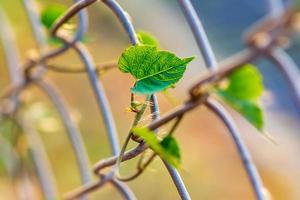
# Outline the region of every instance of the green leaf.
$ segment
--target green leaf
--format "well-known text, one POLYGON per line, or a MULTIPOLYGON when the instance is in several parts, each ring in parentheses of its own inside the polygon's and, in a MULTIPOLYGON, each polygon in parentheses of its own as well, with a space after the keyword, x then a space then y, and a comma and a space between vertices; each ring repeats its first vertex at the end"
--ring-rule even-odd
POLYGON ((140 31, 138 33, 138 38, 141 43, 145 45, 147 45, 159 47, 159 43, 157 39, 149 33, 148 32, 140 31))
POLYGON ((59 18, 67 9, 67 7, 61 4, 52 4, 44 8, 44 9, 41 14, 41 21, 44 26, 48 29, 50 29, 52 25, 53 25, 57 18, 59 18))
POLYGON ((160 143, 163 148, 165 152, 170 152, 165 156, 170 155, 168 159, 170 164, 171 162, 173 166, 179 166, 181 158, 180 149, 178 144, 174 137, 170 136, 168 136, 164 138, 160 143))
POLYGON ((263 117, 263 111, 258 103, 259 99, 264 89, 261 73, 251 64, 247 64, 234 71, 227 77, 228 83, 227 87, 223 88, 216 88, 217 93, 221 98, 242 115, 254 126, 259 130, 263 129, 264 122, 263 117))
POLYGON ((152 94, 163 90, 174 84, 180 80, 184 73, 186 69, 187 64, 193 60, 193 57, 181 59, 174 54, 170 52, 166 51, 159 51, 156 47, 152 46, 144 45, 139 46, 132 46, 126 49, 121 56, 118 62, 119 69, 125 73, 131 73, 137 80, 136 84, 132 90, 133 93, 148 94, 152 94))
POLYGON ((155 133, 144 127, 136 127, 133 129, 133 133, 137 135, 143 139, 150 148, 160 156, 167 162, 173 166, 177 168, 179 167, 181 159, 179 146, 178 145, 176 141, 172 136, 168 136, 166 137, 161 141, 159 141, 159 140, 155 134, 155 133))
POLYGON ((230 95, 240 99, 251 99, 259 97, 262 94, 263 90, 263 86, 262 77, 260 73, 254 66, 250 64, 247 64, 242 67, 236 70, 228 77, 229 83, 228 87, 226 88, 226 92, 230 94, 230 95))
POLYGON ((254 101, 250 100, 242 99, 237 98, 233 96, 231 96, 231 94, 225 91, 219 90, 218 93, 219 96, 232 107, 242 115, 255 127, 259 130, 262 130, 263 128, 264 123, 263 116, 263 112, 259 105, 254 101))

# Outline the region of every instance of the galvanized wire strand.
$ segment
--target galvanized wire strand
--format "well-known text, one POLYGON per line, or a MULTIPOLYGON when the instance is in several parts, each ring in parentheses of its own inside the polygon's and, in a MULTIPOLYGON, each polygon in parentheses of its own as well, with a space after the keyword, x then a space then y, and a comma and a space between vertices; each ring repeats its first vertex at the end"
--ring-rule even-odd
MULTIPOLYGON (((65 101, 55 88, 53 84, 50 83, 50 81, 43 81, 41 80, 35 83, 44 92, 45 92, 50 99, 53 103, 60 115, 63 123, 65 127, 72 146, 74 151, 78 166, 80 171, 82 183, 86 183, 92 180, 90 170, 90 166, 88 156, 81 137, 79 130, 76 126, 75 122, 71 119, 71 115, 68 106, 65 101)), ((42 52, 46 44, 46 42, 41 24, 39 21, 38 12, 35 8, 36 8, 35 0, 23 0, 27 13, 29 17, 34 34, 36 40, 42 52)), ((82 37, 85 32, 87 28, 87 15, 86 11, 79 12, 79 28, 73 40, 77 41, 82 37)))
POLYGON ((51 169, 48 157, 42 141, 39 135, 35 129, 31 126, 32 122, 27 119, 26 120, 26 115, 25 117, 21 117, 18 119, 18 123, 22 129, 26 137, 32 157, 33 162, 37 172, 43 193, 45 199, 48 200, 53 200, 58 198, 56 184, 54 180, 54 177, 52 169, 51 169))
MULTIPOLYGON (((96 2, 98 0, 75 0, 75 2, 61 17, 56 20, 55 24, 51 27, 50 34, 55 37, 57 35, 57 31, 61 28, 61 26, 65 23, 71 18, 79 12, 84 11, 83 9, 92 4, 96 2)), ((83 30, 78 30, 76 34, 77 36, 73 38, 78 38, 78 35, 83 36, 82 35, 86 30, 88 24, 87 16, 85 16, 82 14, 80 15, 82 15, 79 19, 79 28, 83 30)), ((70 44, 78 40, 74 40, 70 40, 70 44)))
POLYGON ((277 19, 283 14, 285 8, 283 2, 283 0, 267 0, 268 8, 268 16, 269 14, 272 18, 277 19))
MULTIPOLYGON (((79 21, 78 25, 79 25, 75 34, 74 37, 73 41, 70 43, 73 43, 82 39, 88 28, 88 22, 89 22, 88 18, 88 14, 86 9, 84 8, 83 10, 82 8, 78 14, 79 21)), ((75 3, 80 2, 80 0, 74 0, 75 3)))
POLYGON ((91 181, 92 179, 90 171, 90 167, 89 160, 86 149, 85 148, 79 131, 72 119, 69 109, 69 107, 66 102, 54 87, 49 81, 46 82, 45 80, 41 80, 34 83, 36 84, 49 98, 52 102, 60 116, 63 123, 67 131, 69 139, 70 139, 72 147, 75 153, 76 160, 79 167, 82 182, 87 183, 91 181))
POLYGON ((297 65, 294 61, 283 49, 279 48, 274 48, 272 49, 266 53, 267 58, 280 70, 287 82, 291 92, 291 94, 294 98, 294 101, 298 107, 299 109, 300 107, 300 73, 299 69, 297 65))
MULTIPOLYGON (((42 187, 44 195, 48 199, 52 199, 56 197, 56 190, 51 169, 48 167, 48 163, 47 156, 45 156, 43 147, 40 140, 38 140, 38 136, 32 132, 27 135, 29 137, 27 141, 29 144, 33 157, 33 161, 36 167, 38 173, 38 177, 42 187)), ((17 48, 15 41, 13 32, 3 12, 2 13, 0 9, 0 23, 5 27, 5 31, 1 31, 2 40, 4 45, 4 49, 6 53, 6 56, 10 74, 11 74, 11 82, 15 85, 21 84, 24 80, 23 74, 21 71, 20 61, 17 48)), ((12 96, 13 103, 18 103, 18 95, 12 96)))
POLYGON ((0 34, 0 38, 2 42, 3 48, 5 54, 5 58, 8 66, 9 74, 12 84, 17 85, 23 83, 24 79, 22 71, 20 62, 20 58, 17 45, 15 39, 14 32, 9 22, 7 17, 1 7, 0 8, 0 23, 1 27, 6 27, 1 29, 0 34))
MULTIPOLYGON (((113 155, 119 155, 120 150, 119 145, 119 141, 115 125, 108 101, 103 87, 102 84, 98 78, 95 69, 95 64, 92 58, 87 50, 82 44, 78 42, 74 44, 74 48, 81 58, 86 68, 89 78, 90 81, 96 97, 98 105, 100 109, 102 117, 104 121, 108 135, 111 148, 113 155)), ((117 189, 118 189, 122 187, 122 192, 126 190, 128 194, 131 193, 130 188, 125 184, 119 184, 117 189)), ((133 200, 136 198, 131 198, 133 199, 127 199, 129 200, 133 200)), ((132 197, 132 195, 130 196, 124 196, 127 197, 132 197)))
POLYGON ((183 12, 190 26, 199 49, 202 55, 208 69, 212 71, 217 71, 218 69, 218 65, 214 54, 209 41, 201 21, 198 16, 196 11, 193 6, 190 0, 178 0, 182 9, 183 12))
POLYGON ((97 100, 97 103, 100 109, 101 114, 103 118, 106 129, 108 133, 111 148, 113 155, 118 155, 119 151, 120 151, 119 146, 119 141, 117 133, 115 124, 105 92, 104 88, 100 80, 97 75, 93 58, 90 55, 88 51, 85 47, 85 46, 78 42, 74 45, 75 52, 76 51, 77 52, 85 66, 87 71, 87 73, 95 95, 97 100))
POLYGON ((75 3, 69 8, 61 18, 59 18, 53 26, 50 32, 52 36, 56 37, 57 33, 57 32, 65 22, 76 14, 78 14, 78 20, 79 18, 78 26, 77 30, 73 38, 68 41, 68 44, 65 45, 65 48, 70 48, 73 44, 81 39, 87 30, 88 26, 88 16, 87 12, 85 8, 86 7, 95 2, 97 0, 74 0, 75 3))
MULTIPOLYGON (((73 44, 73 47, 78 54, 85 65, 89 78, 96 96, 98 105, 101 110, 102 115, 109 135, 112 151, 114 155, 117 155, 119 151, 119 144, 115 125, 109 106, 107 98, 105 94, 104 89, 98 78, 96 73, 95 64, 87 49, 81 43, 73 44)), ((54 26, 51 34, 55 36, 58 30, 67 20, 73 16, 78 12, 79 12, 87 6, 95 2, 94 0, 83 0, 78 2, 72 6, 66 13, 66 14, 59 19, 54 26)), ((83 24, 83 22, 87 22, 87 20, 83 20, 85 15, 81 14, 83 16, 79 18, 84 21, 79 24, 83 24)), ((69 44, 73 42, 68 40, 68 41, 64 40, 65 44, 69 44)), ((81 25, 80 28, 87 28, 87 25, 81 25)), ((85 31, 80 31, 77 33, 82 33, 85 31)))
POLYGON ((47 46, 47 43, 45 31, 43 30, 42 25, 39 18, 38 13, 39 13, 38 10, 37 6, 34 1, 36 0, 22 0, 24 7, 25 7, 26 13, 29 19, 32 30, 32 32, 37 43, 41 52, 43 52, 45 47, 47 46))
POLYGON ((115 179, 112 179, 111 182, 118 190, 120 192, 124 199, 131 200, 135 200, 137 199, 134 194, 130 189, 126 189, 129 187, 124 183, 115 179))
MULTIPOLYGON (((102 114, 105 122, 106 127, 107 127, 112 148, 114 155, 119 151, 118 140, 115 127, 111 113, 108 107, 108 103, 102 86, 97 79, 96 71, 92 72, 92 68, 94 68, 94 63, 92 59, 88 54, 90 53, 82 46, 78 48, 74 47, 79 54, 85 64, 87 68, 88 73, 95 90, 96 96, 100 106, 101 110, 103 110, 102 114)), ((72 41, 68 40, 68 44, 74 43, 78 41, 82 37, 86 30, 88 21, 87 18, 87 14, 85 10, 81 10, 84 8, 79 8, 79 27, 77 33, 72 41)), ((57 21, 59 22, 55 25, 56 29, 54 27, 53 35, 56 35, 56 32, 58 29, 66 20, 57 21)), ((82 3, 89 2, 93 3, 93 1, 76 1, 77 4, 73 5, 70 10, 78 5, 82 3)), ((122 192, 130 189, 126 187, 125 188, 124 184, 119 184, 117 188, 122 188, 122 192)), ((70 12, 67 11, 66 17, 70 12)), ((130 194, 130 191, 126 192, 130 194)), ((74 15, 77 11, 73 13, 74 15)))
POLYGON ((4 160, 5 169, 11 178, 17 169, 16 168, 19 158, 19 157, 16 152, 12 145, 7 139, 2 136, 2 134, 1 132, 0 139, 0 154, 3 156, 4 160))
MULTIPOLYGON (((300 108, 300 72, 299 68, 295 62, 287 52, 283 49, 279 47, 275 47, 265 53, 267 54, 265 54, 270 61, 281 71, 285 78, 291 91, 292 95, 297 106, 300 108)), ((269 5, 269 10, 268 14, 276 20, 284 14, 285 8, 284 4, 282 0, 266 0, 269 5)))
MULTIPOLYGON (((119 19, 127 33, 132 44, 132 45, 136 45, 140 43, 137 37, 136 30, 135 32, 134 27, 132 24, 128 15, 116 1, 112 0, 102 0, 102 2, 109 6, 119 19)), ((173 167, 169 166, 169 171, 173 181, 176 186, 178 190, 178 192, 182 199, 187 200, 185 199, 190 199, 189 195, 183 182, 178 172, 173 167)), ((159 118, 159 107, 156 95, 151 95, 152 101, 152 109, 153 119, 159 118)))
POLYGON ((259 174, 248 150, 242 139, 233 119, 223 106, 218 102, 215 100, 211 98, 209 98, 206 103, 207 106, 223 121, 225 125, 228 129, 234 143, 235 143, 236 147, 238 150, 239 156, 247 172, 248 177, 254 189, 255 195, 257 200, 267 200, 267 197, 265 196, 263 184, 259 174))
POLYGON ((133 25, 129 17, 129 16, 117 2, 118 1, 112 0, 100 0, 109 7, 118 18, 121 23, 123 26, 126 32, 129 37, 130 41, 132 45, 136 45, 139 44, 139 41, 133 25))
MULTIPOLYGON (((121 6, 114 1, 110 1, 111 0, 107 1, 103 1, 105 4, 109 6, 119 19, 120 20, 128 35, 133 45, 139 44, 138 43, 138 41, 137 36, 133 27, 133 26, 130 21, 127 14, 126 15, 125 11, 120 7, 121 6)), ((79 54, 79 55, 82 54, 78 49, 77 43, 74 47, 79 54)), ((89 71, 93 71, 95 70, 91 70, 89 71)), ((82 59, 84 60, 83 56, 82 59)), ((178 178, 177 180, 179 180, 178 178)))
MULTIPOLYGON (((179 195, 180 196, 182 200, 191 200, 190 194, 189 193, 179 173, 176 168, 175 168, 168 163, 163 160, 163 163, 167 169, 175 185, 179 195)), ((153 120, 157 120, 160 118, 159 105, 157 99, 158 98, 154 95, 151 96, 151 101, 152 103, 150 109, 151 107, 151 111, 153 120)))
MULTIPOLYGON (((253 188, 256 195, 256 199, 260 200, 264 200, 263 191, 264 190, 262 182, 253 162, 250 158, 251 157, 243 154, 248 151, 246 146, 243 142, 237 129, 231 127, 236 127, 234 122, 229 114, 225 114, 226 110, 221 105, 215 106, 217 105, 213 102, 208 101, 211 103, 208 103, 213 109, 217 109, 224 114, 219 116, 224 118, 229 117, 223 120, 227 125, 231 134, 236 136, 232 138, 235 144, 238 144, 237 149, 239 154, 243 159, 244 167, 247 173, 253 188), (209 104, 212 103, 212 105, 209 104)), ((181 7, 185 14, 187 20, 193 32, 200 51, 201 51, 207 68, 213 71, 217 71, 218 67, 216 59, 206 34, 202 26, 201 21, 194 8, 190 0, 179 0, 181 7)))
MULTIPOLYGON (((66 44, 62 47, 46 53, 35 63, 31 63, 32 66, 41 64, 48 59, 59 55, 71 47, 76 51, 85 65, 87 73, 97 100, 108 134, 114 156, 100 162, 95 165, 94 170, 97 171, 105 167, 113 165, 116 162, 119 151, 119 144, 113 119, 105 93, 102 85, 96 74, 95 64, 92 57, 84 45, 79 42, 86 30, 88 23, 87 15, 85 8, 98 0, 76 0, 75 2, 61 18, 57 20, 51 32, 52 36, 62 39, 66 44), (77 14, 79 15, 79 26, 73 38, 67 40, 62 37, 58 33, 59 28, 70 18, 77 14)), ((236 60, 231 67, 228 63, 229 68, 217 70, 218 65, 206 34, 201 22, 190 0, 179 0, 181 6, 197 42, 207 66, 212 72, 193 87, 191 91, 202 85, 206 81, 216 81, 227 75, 238 66, 234 64, 239 62, 243 64, 247 61, 251 61, 264 53, 279 67, 287 65, 295 67, 294 63, 290 60, 284 52, 276 56, 272 49, 265 52, 251 49, 249 54, 245 54, 242 60, 236 60)), ((238 151, 256 195, 256 199, 263 200, 263 187, 258 173, 251 159, 250 155, 239 134, 231 117, 222 106, 213 100, 209 99, 206 103, 224 122, 232 136, 233 140, 237 147, 238 151)), ((152 102, 151 107, 152 116, 154 121, 147 126, 151 130, 155 130, 164 124, 193 109, 206 101, 206 96, 203 97, 193 96, 194 92, 191 92, 192 99, 188 101, 183 105, 177 108, 160 118, 158 102, 154 94, 151 98, 152 102)), ((111 182, 126 199, 135 199, 133 194, 126 185, 116 180, 108 174, 97 182, 92 184, 86 179, 84 185, 72 194, 80 197, 94 190, 103 185, 107 182, 111 182)), ((101 0, 110 8, 120 21, 130 39, 132 45, 140 44, 129 16, 117 2, 113 0, 101 0)), ((182 199, 190 199, 189 195, 179 174, 176 170, 166 163, 165 164, 182 199)), ((146 144, 140 144, 139 146, 125 153, 121 160, 124 161, 135 157, 148 148, 146 144)), ((37 41, 42 46, 42 39, 37 36, 41 30, 37 22, 36 15, 28 13, 32 26, 33 31, 37 41)), ((73 139, 71 139, 73 146, 83 146, 79 133, 73 139)), ((293 70, 288 69, 287 78, 290 79, 292 86, 299 91, 295 86, 296 79, 290 77, 293 70)), ((33 0, 23 0, 26 8, 30 12, 33 0)), ((278 4, 273 4, 273 10, 278 10, 273 13, 279 13, 278 4)), ((37 79, 41 76, 36 76, 33 83, 37 81, 38 86, 42 81, 37 79)), ((25 88, 26 84, 19 87, 19 91, 25 88)), ((83 149, 83 156, 87 156, 83 149)), ((57 106, 59 113, 61 108, 57 106)), ((17 93, 15 91, 9 94, 17 93)), ((79 150, 77 152, 79 158, 79 150)), ((58 99, 61 96, 57 95, 58 99)), ((63 121, 66 116, 63 116, 63 121)), ((86 169, 87 173, 90 170, 86 169)))
POLYGON ((173 167, 165 161, 163 161, 163 162, 167 169, 169 173, 172 178, 172 179, 175 184, 177 190, 180 195, 181 199, 184 200, 191 200, 190 194, 189 194, 188 190, 187 190, 183 180, 182 179, 178 171, 173 167))
POLYGON ((73 46, 73 44, 81 39, 86 31, 87 31, 88 25, 88 17, 87 12, 84 8, 88 6, 97 1, 98 0, 75 0, 75 4, 72 5, 61 18, 58 19, 50 31, 51 36, 56 37, 59 39, 59 37, 57 37, 57 32, 61 27, 68 19, 72 17, 79 12, 79 22, 78 28, 73 39, 71 39, 62 47, 53 50, 44 54, 40 60, 40 61, 44 61, 51 58, 55 57, 63 53, 73 46))

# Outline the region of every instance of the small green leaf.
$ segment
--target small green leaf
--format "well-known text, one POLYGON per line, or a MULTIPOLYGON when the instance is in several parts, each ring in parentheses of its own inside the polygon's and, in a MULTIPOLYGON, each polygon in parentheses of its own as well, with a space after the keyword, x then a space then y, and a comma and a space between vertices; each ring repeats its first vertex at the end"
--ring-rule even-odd
POLYGON ((250 64, 247 64, 242 67, 236 70, 228 77, 229 83, 228 87, 226 88, 226 92, 230 94, 230 95, 240 99, 251 99, 259 97, 262 93, 263 92, 263 88, 262 77, 260 73, 254 66, 250 64))
POLYGON ((259 105, 254 101, 250 100, 236 98, 226 91, 218 90, 218 95, 226 102, 242 115, 255 127, 259 130, 262 130, 263 128, 264 123, 263 118, 263 112, 259 105))
POLYGON ((145 45, 147 45, 159 47, 159 43, 157 39, 149 33, 148 32, 140 31, 138 33, 138 38, 141 43, 145 45))
POLYGON ((52 25, 53 25, 57 18, 59 18, 67 9, 67 7, 61 4, 53 4, 48 6, 42 11, 41 16, 41 21, 44 26, 48 29, 50 29, 52 25))
POLYGON ((152 94, 163 90, 174 84, 180 80, 184 73, 186 69, 187 64, 193 60, 193 57, 181 59, 174 54, 170 52, 166 51, 159 51, 156 47, 152 46, 144 45, 138 46, 132 46, 126 49, 119 59, 118 64, 120 70, 125 73, 131 73, 137 80, 136 84, 132 90, 133 93, 148 94, 152 94))
POLYGON ((137 135, 143 139, 150 148, 160 156, 167 162, 173 166, 177 168, 180 164, 180 158, 181 158, 180 154, 180 150, 178 145, 176 141, 172 136, 168 136, 166 137, 161 141, 159 141, 159 140, 155 134, 155 133, 144 127, 136 127, 133 129, 133 133, 137 135))
POLYGON ((170 152, 165 156, 170 155, 172 155, 168 158, 169 162, 170 164, 171 162, 173 166, 179 166, 180 164, 181 157, 180 153, 180 149, 178 144, 174 137, 170 136, 168 136, 164 138, 160 143, 163 148, 166 152, 170 152))

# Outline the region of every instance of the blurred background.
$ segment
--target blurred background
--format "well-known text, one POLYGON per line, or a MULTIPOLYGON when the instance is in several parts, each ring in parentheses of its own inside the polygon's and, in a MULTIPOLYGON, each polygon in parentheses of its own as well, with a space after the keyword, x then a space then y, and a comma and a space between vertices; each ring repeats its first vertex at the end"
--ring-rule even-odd
MULTIPOLYGON (((300 109, 296 107, 285 80, 276 68, 269 61, 262 60, 256 64, 264 76, 265 89, 262 100, 262 104, 265 111, 265 130, 275 138, 276 145, 262 137, 260 133, 234 111, 230 110, 234 117, 258 168, 266 187, 274 200, 300 200, 300 158, 300 127, 299 118, 300 109)), ((183 121, 176 134, 182 150, 182 164, 179 170, 193 199, 214 200, 252 200, 254 196, 245 172, 227 130, 217 117, 204 107, 199 107, 184 117, 183 121)), ((163 94, 158 95, 162 114, 184 101, 187 97, 187 91, 198 74, 205 74, 206 70, 193 36, 177 2, 173 0, 119 0, 120 3, 130 14, 136 29, 150 32, 158 38, 163 49, 171 50, 181 57, 196 56, 196 58, 187 69, 185 76, 175 89, 169 90, 172 101, 163 94)), ((194 0, 193 3, 204 25, 213 48, 219 61, 245 48, 242 39, 244 31, 255 22, 267 14, 267 2, 259 0, 228 0, 224 1, 194 0)), ((59 193, 63 194, 80 185, 80 179, 74 156, 64 128, 53 106, 39 90, 33 87, 21 95, 27 103, 23 111, 31 117, 42 138, 54 172, 59 193)), ((80 128, 91 162, 94 163, 111 155, 109 144, 101 116, 99 112, 86 74, 62 74, 50 72, 46 75, 55 83, 72 108, 72 116, 80 128)), ((88 8, 90 20, 90 24, 85 43, 97 63, 117 59, 123 50, 131 44, 121 26, 109 9, 99 2, 88 8)), ((133 78, 115 69, 101 75, 116 123, 121 143, 125 138, 134 115, 126 110, 130 101, 129 90, 133 83, 133 78)), ((175 187, 161 161, 157 158, 143 175, 129 184, 140 200, 159 199, 170 200, 179 199, 175 187)), ((0 5, 9 19, 14 31, 22 61, 27 57, 31 50, 37 48, 21 0, 0 0, 0 5)), ((1 160, 0 175, 0 199, 16 199, 16 192, 1 160)), ((0 90, 9 85, 9 77, 3 49, 0 47, 0 90)), ((91 196, 95 199, 121 199, 120 195, 108 184, 91 196)), ((51 61, 66 66, 78 65, 79 60, 74 52, 69 52, 51 61)), ((296 61, 300 62, 300 38, 294 35, 287 50, 296 61)), ((36 199, 42 199, 33 168, 28 160, 32 191, 36 199)), ((38 0, 41 9, 50 4, 59 3, 69 6, 73 2, 68 0, 38 0)), ((122 167, 122 174, 130 174, 135 170, 133 161, 122 167)), ((1 125, 0 134, 9 134, 9 126, 1 125)), ((21 141, 21 145, 26 152, 26 143, 21 141)), ((0 31, 6 28, 0 24, 0 31)), ((143 119, 147 121, 151 117, 147 116, 143 119)))

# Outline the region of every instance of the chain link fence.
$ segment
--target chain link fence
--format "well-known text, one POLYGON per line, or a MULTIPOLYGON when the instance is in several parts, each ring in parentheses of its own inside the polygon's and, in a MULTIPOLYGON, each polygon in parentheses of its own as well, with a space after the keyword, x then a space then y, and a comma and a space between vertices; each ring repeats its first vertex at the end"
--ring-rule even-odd
MULTIPOLYGON (((19 97, 22 92, 31 86, 35 86, 46 94, 57 110, 68 134, 77 162, 81 178, 82 186, 71 191, 64 195, 64 199, 87 199, 89 194, 109 184, 113 185, 125 199, 132 200, 137 198, 125 182, 133 180, 141 174, 154 157, 141 167, 130 177, 121 177, 115 172, 121 162, 125 162, 139 156, 149 148, 145 142, 130 135, 120 149, 117 131, 107 98, 98 71, 107 68, 115 67, 116 63, 110 62, 96 65, 92 56, 81 40, 88 28, 88 16, 86 8, 98 3, 103 3, 115 14, 116 18, 122 25, 132 45, 140 44, 136 32, 129 16, 115 0, 75 0, 74 4, 57 20, 51 30, 51 36, 63 42, 62 46, 51 51, 47 49, 46 37, 39 20, 39 11, 34 0, 23 0, 23 4, 29 19, 36 41, 39 45, 39 55, 29 57, 24 64, 20 64, 13 32, 4 11, 0 9, 0 23, 2 28, 0 34, 4 48, 11 81, 11 86, 2 91, 0 112, 2 121, 6 119, 12 119, 24 133, 31 150, 33 161, 45 199, 51 200, 59 198, 45 149, 37 132, 28 118, 22 116, 18 112, 22 106, 22 101, 19 97), (112 157, 103 159, 93 165, 91 171, 90 162, 80 132, 70 113, 70 109, 64 98, 57 90, 51 81, 46 79, 44 75, 49 70, 65 73, 86 73, 88 77, 100 111, 102 116, 111 147, 112 157), (81 70, 69 71, 49 65, 48 61, 69 51, 74 50, 85 67, 81 70), (78 23, 76 31, 72 37, 59 30, 72 17, 78 17, 78 23), (136 147, 127 151, 125 150, 130 139, 138 143, 136 147), (97 180, 92 179, 92 173, 98 176, 97 180), (109 168, 108 172, 104 173, 105 168, 109 168)), ((180 6, 193 33, 209 73, 199 75, 198 81, 190 87, 189 96, 185 103, 173 109, 163 116, 159 116, 159 104, 155 94, 149 97, 153 121, 146 126, 151 130, 156 131, 169 122, 174 121, 173 128, 180 124, 182 117, 192 110, 199 106, 205 106, 219 117, 227 128, 238 152, 242 163, 253 189, 256 199, 261 200, 268 199, 261 179, 249 152, 241 137, 233 119, 223 106, 211 96, 206 85, 219 82, 236 69, 245 64, 263 58, 270 60, 284 75, 294 96, 295 101, 300 107, 300 90, 298 82, 299 75, 298 68, 291 58, 280 46, 280 36, 287 36, 292 29, 295 18, 293 10, 276 0, 269 0, 270 12, 271 13, 248 29, 245 39, 248 48, 230 57, 222 62, 217 62, 204 28, 190 0, 178 0, 180 6)), ((18 160, 18 154, 11 144, 3 138, 0 138, 1 152, 8 157, 6 164, 10 174, 14 177, 18 160)), ((178 171, 165 161, 165 166, 171 177, 181 199, 186 200, 192 199, 178 171)), ((143 114, 137 113, 136 119, 141 118, 143 114)), ((25 175, 22 170, 17 173, 25 175)), ((137 124, 138 120, 132 123, 137 124)))

